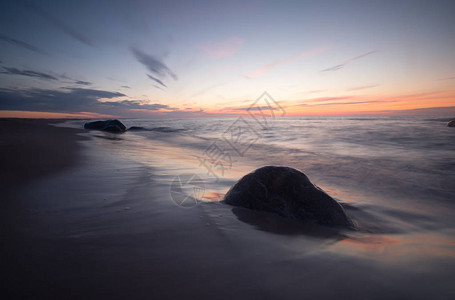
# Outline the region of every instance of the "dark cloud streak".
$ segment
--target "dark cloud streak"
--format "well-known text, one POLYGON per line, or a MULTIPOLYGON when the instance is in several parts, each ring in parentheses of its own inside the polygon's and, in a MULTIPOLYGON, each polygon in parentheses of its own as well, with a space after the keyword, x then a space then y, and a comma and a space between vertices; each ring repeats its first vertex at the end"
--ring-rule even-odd
POLYGON ((87 85, 92 85, 92 83, 90 82, 78 80, 74 82, 75 84, 80 85, 89 86, 87 85))
POLYGON ((132 46, 131 50, 138 62, 144 65, 153 75, 147 74, 148 77, 152 80, 165 87, 167 86, 162 82, 162 78, 169 76, 175 80, 177 80, 177 75, 165 65, 162 61, 155 57, 147 54, 136 48, 132 46))
POLYGON ((24 2, 24 4, 36 13, 42 17, 47 20, 52 24, 60 29, 65 33, 84 44, 91 46, 93 46, 92 42, 84 35, 64 22, 54 16, 36 5, 29 2, 24 2))
POLYGON ((265 106, 258 106, 256 107, 249 107, 231 108, 222 109, 225 110, 242 111, 252 111, 273 110, 277 110, 281 109, 277 107, 265 106))
POLYGON ((160 109, 169 110, 177 110, 174 108, 172 108, 167 105, 161 104, 148 104, 143 102, 145 101, 137 100, 121 100, 123 101, 109 102, 102 102, 102 105, 106 105, 111 106, 124 108, 131 109, 143 109, 153 111, 162 110, 160 109))
POLYGON ((3 68, 5 71, 0 72, 0 74, 17 75, 25 76, 29 77, 33 77, 46 80, 58 80, 57 78, 49 74, 48 74, 41 72, 30 70, 20 70, 16 68, 4 67, 3 68))
POLYGON ((54 112, 79 112, 84 111, 103 112, 100 105, 99 99, 104 98, 109 99, 124 96, 122 93, 80 88, 67 88, 64 90, 45 90, 39 89, 17 90, 0 90, 0 110, 20 110, 31 111, 54 112))
POLYGON ((32 45, 23 41, 6 36, 0 34, 0 40, 4 41, 13 45, 14 45, 27 49, 36 53, 43 54, 45 54, 45 52, 40 49, 39 48, 32 45))
POLYGON ((390 102, 392 101, 376 100, 373 100, 369 101, 364 101, 354 102, 356 101, 348 102, 339 102, 321 103, 313 104, 303 103, 299 105, 301 106, 318 106, 337 105, 351 105, 362 104, 375 103, 379 103, 390 102))
POLYGON ((349 91, 353 91, 367 89, 378 87, 380 85, 364 85, 366 86, 361 86, 348 89, 349 91))
POLYGON ((164 104, 151 104, 147 101, 141 100, 98 101, 101 99, 113 99, 126 96, 124 93, 82 88, 64 88, 60 90, 52 90, 34 89, 20 90, 4 89, 0 88, 0 110, 38 111, 41 112, 59 112, 63 113, 90 112, 108 114, 131 114, 131 110, 159 111, 160 110, 172 111, 174 112, 179 110, 164 104))
POLYGON ((61 74, 63 75, 58 76, 63 79, 69 80, 72 82, 63 82, 66 83, 75 84, 79 85, 88 86, 94 84, 91 82, 75 79, 70 77, 65 74, 61 74))
POLYGON ((336 71, 341 69, 346 65, 344 64, 340 64, 323 70, 321 70, 321 72, 336 71))
POLYGON ((167 91, 165 89, 158 85, 153 84, 155 85, 152 86, 163 91, 167 91))
POLYGON ((321 72, 327 72, 331 71, 331 72, 340 70, 340 69, 344 68, 347 64, 351 62, 367 56, 372 54, 376 52, 377 51, 370 51, 351 58, 345 60, 340 64, 337 65, 320 71, 321 72))
POLYGON ((148 77, 156 82, 161 85, 165 87, 167 87, 162 81, 157 78, 154 77, 148 74, 147 75, 148 77))

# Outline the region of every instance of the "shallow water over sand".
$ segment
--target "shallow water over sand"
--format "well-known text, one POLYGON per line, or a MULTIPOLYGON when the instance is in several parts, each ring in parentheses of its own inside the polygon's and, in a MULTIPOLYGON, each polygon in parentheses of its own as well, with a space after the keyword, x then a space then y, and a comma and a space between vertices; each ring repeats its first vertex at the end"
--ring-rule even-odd
MULTIPOLYGON (((275 295, 291 296, 303 292, 323 298, 340 297, 399 298, 403 297, 447 299, 455 296, 451 284, 455 278, 455 130, 445 127, 445 119, 423 118, 285 118, 273 121, 271 128, 266 130, 256 127, 246 135, 252 143, 234 150, 225 133, 237 119, 171 120, 122 120, 128 126, 141 126, 148 130, 115 135, 93 131, 87 134, 93 137, 87 144, 88 150, 111 158, 104 166, 106 174, 116 169, 111 178, 112 182, 127 177, 142 184, 141 193, 132 188, 121 204, 113 202, 115 208, 129 207, 128 212, 136 215, 134 223, 128 225, 128 231, 136 232, 135 223, 152 227, 143 230, 150 232, 154 227, 169 233, 169 239, 157 236, 165 252, 172 252, 176 257, 189 250, 193 271, 220 288, 227 279, 238 284, 241 278, 254 277, 259 282, 230 291, 234 297, 239 291, 256 295, 261 289, 275 295), (348 213, 358 225, 359 231, 340 230, 283 219, 274 215, 234 208, 218 203, 231 185, 243 175, 262 165, 287 165, 303 171, 313 182, 342 203, 348 213), (182 208, 174 203, 170 191, 171 184, 179 174, 196 174, 204 183, 204 192, 194 208, 182 208), (213 174, 201 163, 201 159, 213 154, 213 141, 230 160, 223 170, 213 174), (231 278, 236 272, 234 266, 246 269, 243 277, 231 278), (220 274, 221 282, 210 278, 210 267, 220 274), (180 250, 174 249, 177 235, 182 242, 180 250)), ((68 126, 80 126, 81 121, 72 121, 68 126)), ((167 255, 153 252, 158 257, 167 255)), ((101 220, 94 220, 102 227, 101 220)))

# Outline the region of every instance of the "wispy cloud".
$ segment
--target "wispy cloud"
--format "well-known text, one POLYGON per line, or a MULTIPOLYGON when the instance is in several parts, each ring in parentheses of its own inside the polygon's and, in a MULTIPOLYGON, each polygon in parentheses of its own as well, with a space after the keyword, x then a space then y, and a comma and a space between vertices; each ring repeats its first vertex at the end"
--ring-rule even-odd
POLYGON ((129 89, 132 87, 124 85, 120 87, 124 88, 129 89))
POLYGON ((370 51, 347 59, 345 60, 341 63, 332 67, 325 69, 321 70, 321 72, 331 72, 339 70, 343 68, 349 63, 351 62, 359 59, 372 54, 376 52, 377 51, 370 51))
POLYGON ((418 102, 423 104, 430 100, 453 99, 453 96, 450 94, 446 94, 441 91, 435 91, 431 92, 426 92, 410 94, 391 96, 387 96, 369 100, 371 97, 366 98, 354 95, 350 95, 334 97, 324 97, 314 98, 302 100, 297 106, 305 106, 309 107, 326 106, 351 105, 365 104, 380 103, 412 103, 414 104, 418 102))
POLYGON ((84 86, 88 86, 94 84, 91 82, 85 81, 83 80, 75 79, 65 74, 62 74, 57 76, 61 79, 69 80, 69 82, 62 80, 63 83, 75 84, 84 86))
POLYGON ((356 96, 346 95, 348 96, 328 97, 322 97, 303 100, 301 103, 297 104, 297 106, 317 106, 340 105, 349 105, 364 104, 375 103, 390 102, 394 102, 394 100, 385 99, 375 100, 363 100, 356 96))
POLYGON ((0 72, 0 74, 17 75, 18 75, 37 78, 45 80, 57 80, 59 79, 54 76, 41 72, 30 70, 20 70, 16 68, 5 67, 1 67, 5 70, 0 72))
POLYGON ((341 69, 346 65, 344 64, 340 64, 323 70, 321 70, 321 72, 336 71, 341 69))
POLYGON ((157 58, 153 56, 146 54, 138 49, 132 47, 132 51, 135 56, 137 60, 145 66, 146 66, 149 71, 159 76, 169 76, 176 80, 177 78, 176 74, 175 74, 161 61, 157 58))
POLYGON ((40 54, 45 54, 45 52, 37 47, 23 41, 16 39, 3 35, 0 34, 0 40, 26 49, 40 54))
POLYGON ((212 58, 218 59, 221 58, 231 56, 237 52, 240 48, 244 42, 244 39, 236 37, 232 37, 223 41, 214 43, 208 43, 197 47, 202 50, 208 54, 212 58))
POLYGON ((60 74, 51 74, 33 70, 22 70, 17 68, 11 67, 7 67, 3 66, 4 71, 0 71, 0 74, 17 75, 37 78, 45 80, 53 80, 58 81, 69 84, 74 84, 78 85, 87 86, 92 85, 92 83, 87 81, 80 80, 74 79, 64 74, 58 75, 60 74))
POLYGON ((167 91, 161 86, 157 85, 154 85, 152 86, 163 91, 167 91))
POLYGON ((367 85, 363 86, 360 86, 347 89, 349 91, 354 91, 368 89, 377 87, 380 85, 367 85))
MULTIPOLYGON (((377 100, 372 100, 368 101, 362 101, 340 102, 322 103, 315 104, 311 104, 311 106, 318 106, 335 105, 352 105, 361 104, 376 103, 380 103, 389 102, 391 101, 377 100)), ((308 105, 307 103, 306 105, 308 105)))
POLYGON ((167 87, 162 81, 157 78, 154 77, 149 74, 147 74, 148 77, 159 84, 165 87, 167 87))
POLYGON ((74 82, 75 84, 89 86, 87 85, 92 85, 92 83, 90 82, 78 80, 74 82))
POLYGON ((266 106, 257 106, 253 107, 249 106, 250 107, 231 107, 223 108, 222 111, 224 110, 241 111, 256 111, 254 110, 262 111, 274 110, 278 110, 282 109, 278 107, 266 106))
POLYGON ((394 96, 393 97, 391 96, 390 98, 403 100, 407 99, 411 100, 418 99, 432 99, 435 97, 441 98, 440 97, 445 93, 441 91, 433 91, 431 92, 426 92, 410 94, 394 96))
POLYGON ((168 68, 161 60, 156 57, 147 54, 136 48, 132 47, 131 49, 136 59, 146 67, 153 75, 147 74, 148 77, 152 80, 165 87, 167 86, 162 82, 162 78, 169 76, 175 80, 177 80, 177 75, 168 68))
POLYGON ((419 115, 426 116, 435 115, 448 116, 452 117, 455 113, 455 106, 447 106, 445 107, 436 107, 418 108, 414 109, 396 110, 385 110, 376 112, 376 113, 380 113, 396 115, 419 115))
POLYGON ((67 34, 77 40, 89 46, 93 46, 92 41, 79 31, 53 15, 40 7, 32 3, 28 2, 22 2, 27 6, 33 11, 67 34))
POLYGON ((372 54, 376 53, 376 51, 370 51, 365 53, 364 53, 350 58, 345 61, 345 63, 359 59, 372 54))
POLYGON ((159 104, 155 103, 151 104, 146 101, 142 100, 122 100, 120 101, 108 101, 102 102, 102 105, 130 109, 138 109, 154 111, 163 110, 167 110, 172 111, 177 109, 164 104, 159 104))
POLYGON ((315 49, 308 51, 304 52, 294 56, 279 60, 275 61, 260 68, 254 71, 244 77, 248 78, 252 78, 257 77, 263 75, 271 68, 288 63, 292 62, 298 59, 311 55, 315 54, 320 53, 327 50, 328 48, 329 47, 324 47, 322 48, 315 49))

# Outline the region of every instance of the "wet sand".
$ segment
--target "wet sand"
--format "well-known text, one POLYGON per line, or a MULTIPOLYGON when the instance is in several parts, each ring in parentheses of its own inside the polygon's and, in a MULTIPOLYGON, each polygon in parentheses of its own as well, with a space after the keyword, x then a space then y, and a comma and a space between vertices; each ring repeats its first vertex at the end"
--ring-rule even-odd
MULTIPOLYGON (((2 144, 17 145, 8 154, 21 153, 18 157, 2 164, 2 172, 14 167, 14 159, 21 166, 9 180, 9 189, 2 186, 2 198, 1 291, 3 299, 47 298, 172 299, 294 299, 298 298, 319 299, 449 299, 455 295, 451 286, 454 279, 454 246, 449 244, 442 252, 437 235, 429 239, 423 231, 404 236, 399 233, 367 235, 353 232, 343 232, 324 227, 300 225, 269 214, 256 213, 216 203, 202 203, 192 208, 185 209, 177 206, 170 200, 169 185, 174 176, 162 175, 163 171, 108 152, 75 134, 82 131, 47 126, 45 121, 22 121, 18 123, 2 120, 4 127, 11 126, 16 134, 2 132, 2 144), (424 238, 427 248, 415 243, 424 238), (48 154, 39 157, 36 149, 48 154)), ((358 208, 349 210, 357 220, 372 218, 357 212, 358 208)))

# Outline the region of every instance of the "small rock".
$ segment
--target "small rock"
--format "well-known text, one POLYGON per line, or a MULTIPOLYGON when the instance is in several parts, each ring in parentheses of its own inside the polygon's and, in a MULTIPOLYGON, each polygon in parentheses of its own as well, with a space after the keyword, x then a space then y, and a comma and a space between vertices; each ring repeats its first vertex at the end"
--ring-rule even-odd
POLYGON ((122 133, 126 131, 126 129, 125 125, 118 120, 116 120, 110 119, 112 120, 99 121, 89 122, 84 124, 84 129, 95 130, 105 131, 115 133, 122 133))

